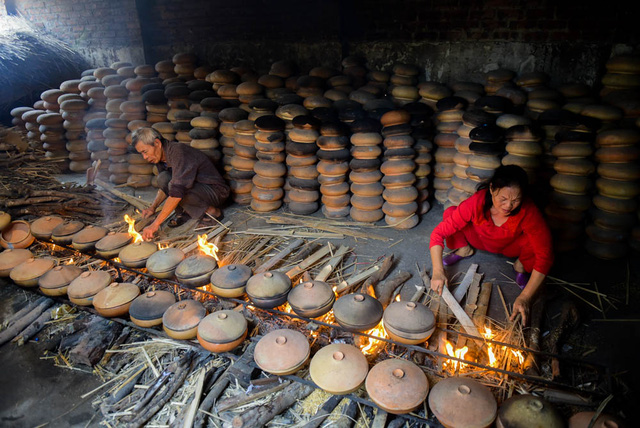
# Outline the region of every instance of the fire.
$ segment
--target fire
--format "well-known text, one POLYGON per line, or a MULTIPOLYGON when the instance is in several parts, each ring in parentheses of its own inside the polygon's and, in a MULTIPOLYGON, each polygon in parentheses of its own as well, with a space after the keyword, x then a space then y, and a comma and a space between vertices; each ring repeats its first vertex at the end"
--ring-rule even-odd
POLYGON ((219 249, 216 245, 207 241, 207 234, 198 235, 198 247, 201 252, 206 255, 213 257, 216 261, 220 261, 217 254, 219 249))
MULTIPOLYGON (((492 367, 496 367, 498 362, 491 343, 487 343, 487 353, 489 360, 489 365, 492 367)), ((493 339, 495 336, 491 329, 485 326, 484 328, 486 332, 482 333, 482 334, 485 339, 493 339)))
MULTIPOLYGON (((366 340, 365 345, 360 350, 366 355, 370 355, 375 354, 380 347, 385 345, 385 341, 378 340, 363 336, 363 340, 366 340)), ((377 337, 382 338, 389 338, 385 330, 382 321, 377 326, 370 330, 366 332, 366 334, 377 337)))
POLYGON ((126 214, 125 213, 124 218, 125 222, 129 225, 128 228, 128 233, 133 239, 133 243, 142 242, 143 240, 142 236, 135 230, 135 220, 134 220, 126 214))
POLYGON ((520 350, 511 350, 512 354, 516 357, 520 366, 522 366, 523 365, 525 361, 525 357, 524 356, 520 350))
POLYGON ((73 257, 69 259, 66 264, 69 265, 73 264, 75 262, 73 257))
POLYGON ((399 302, 400 300, 401 302, 401 298, 400 294, 398 294, 395 299, 395 301, 399 302))
POLYGON ((159 242, 157 246, 159 251, 162 250, 167 249, 169 248, 169 244, 165 244, 160 243, 159 242))
MULTIPOLYGON (((448 355, 455 358, 464 359, 468 351, 469 350, 467 346, 456 350, 453 349, 453 345, 448 341, 446 341, 445 347, 448 355)), ((446 368, 450 368, 454 372, 467 366, 468 365, 455 360, 445 361, 444 364, 446 368)))

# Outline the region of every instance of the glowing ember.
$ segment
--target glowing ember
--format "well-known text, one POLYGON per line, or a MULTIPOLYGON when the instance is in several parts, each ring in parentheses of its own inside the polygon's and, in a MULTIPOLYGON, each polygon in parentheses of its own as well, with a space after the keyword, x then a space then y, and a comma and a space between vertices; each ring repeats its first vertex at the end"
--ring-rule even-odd
POLYGON ((128 229, 128 233, 133 239, 133 243, 142 242, 143 240, 142 236, 135 230, 135 220, 134 220, 126 214, 125 213, 124 218, 125 222, 129 225, 128 229))
MULTIPOLYGON (((468 350, 469 350, 467 346, 456 350, 453 349, 453 345, 448 341, 446 341, 445 348, 448 355, 455 358, 464 359, 468 350)), ((448 360, 450 361, 445 361, 444 366, 454 372, 467 366, 467 364, 454 360, 448 360)))
POLYGON ((70 258, 67 262, 66 264, 69 265, 74 263, 74 261, 75 263, 74 258, 70 258))
POLYGON ((217 253, 219 249, 216 245, 207 241, 207 235, 203 234, 198 236, 198 247, 201 252, 206 255, 213 257, 216 261, 220 261, 218 257, 217 253))
POLYGON ((399 302, 401 299, 401 298, 400 294, 398 294, 395 299, 395 301, 399 302))
POLYGON ((169 248, 169 244, 166 244, 158 243, 158 250, 162 250, 167 249, 169 248))
POLYGON ((511 350, 512 353, 518 360, 519 365, 523 365, 525 361, 525 357, 524 356, 520 350, 511 350))
POLYGON ((289 303, 285 303, 281 309, 283 310, 281 311, 291 314, 293 312, 291 307, 289 303))
MULTIPOLYGON (((487 353, 489 360, 489 365, 492 367, 496 367, 498 362, 491 343, 487 343, 487 353)), ((485 332, 482 334, 484 338, 489 339, 493 339, 495 336, 491 329, 485 326, 485 328, 484 326, 485 332)))
MULTIPOLYGON (((363 336, 362 338, 364 342, 365 341, 361 349, 362 353, 366 355, 371 355, 376 353, 380 347, 384 346, 386 342, 378 340, 363 336)), ((377 337, 384 338, 389 338, 385 330, 382 321, 377 326, 370 330, 366 332, 366 334, 377 337)))

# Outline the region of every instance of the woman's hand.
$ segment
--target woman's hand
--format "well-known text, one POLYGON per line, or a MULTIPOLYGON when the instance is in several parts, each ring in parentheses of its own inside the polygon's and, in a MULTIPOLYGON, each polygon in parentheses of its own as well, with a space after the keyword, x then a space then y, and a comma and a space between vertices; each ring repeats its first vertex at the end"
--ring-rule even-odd
POLYGON ((430 285, 432 290, 438 293, 438 295, 441 295, 444 287, 447 285, 447 279, 444 273, 445 272, 434 272, 431 281, 430 285))
POLYGON ((159 224, 157 226, 155 222, 153 223, 152 223, 148 226, 144 228, 141 234, 143 239, 146 241, 149 241, 153 239, 155 234, 159 228, 159 224))
POLYGON ((155 208, 150 207, 145 209, 141 212, 141 217, 144 219, 148 218, 154 214, 155 214, 155 208))
POLYGON ((510 317, 510 321, 514 321, 519 313, 522 319, 522 325, 525 326, 527 322, 530 310, 531 304, 531 300, 527 297, 522 294, 517 297, 514 303, 512 313, 510 317))

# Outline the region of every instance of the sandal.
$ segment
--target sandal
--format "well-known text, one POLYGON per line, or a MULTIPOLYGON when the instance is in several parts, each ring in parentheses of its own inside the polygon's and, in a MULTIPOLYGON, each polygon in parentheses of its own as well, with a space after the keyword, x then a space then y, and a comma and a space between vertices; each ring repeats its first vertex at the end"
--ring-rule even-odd
POLYGON ((185 212, 175 216, 173 219, 169 221, 168 226, 172 228, 178 227, 182 225, 191 219, 191 217, 185 212))

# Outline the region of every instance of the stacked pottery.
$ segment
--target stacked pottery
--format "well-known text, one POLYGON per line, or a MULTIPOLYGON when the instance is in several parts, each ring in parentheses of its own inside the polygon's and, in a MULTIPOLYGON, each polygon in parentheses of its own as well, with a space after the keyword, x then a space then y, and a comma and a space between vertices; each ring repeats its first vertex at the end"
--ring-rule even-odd
POLYGON ((384 215, 382 208, 384 201, 382 197, 384 189, 381 183, 382 175, 379 168, 381 164, 380 157, 382 150, 381 144, 383 140, 380 130, 380 123, 374 119, 354 121, 350 139, 352 146, 349 179, 351 183, 350 190, 352 194, 350 202, 350 217, 356 221, 372 223, 382 219, 384 215))
POLYGON ((108 180, 110 175, 109 168, 110 165, 108 148, 105 144, 105 139, 103 131, 107 129, 106 119, 102 118, 95 118, 86 122, 85 124, 87 143, 87 149, 90 153, 90 158, 94 165, 98 165, 96 178, 103 180, 108 180))
POLYGON ((248 106, 251 110, 249 114, 249 119, 254 121, 258 118, 262 116, 273 116, 279 104, 271 100, 262 98, 251 101, 248 106))
POLYGON ((418 81, 418 76, 420 71, 417 66, 409 64, 395 64, 393 68, 393 73, 390 77, 390 85, 388 89, 390 93, 392 100, 396 106, 400 106, 420 100, 420 95, 417 87, 418 81))
POLYGON ((436 126, 437 133, 434 138, 434 143, 437 147, 436 154, 436 163, 434 169, 434 186, 439 193, 435 196, 439 201, 445 205, 451 204, 456 205, 460 203, 467 195, 459 189, 453 187, 454 169, 456 165, 454 161, 454 157, 456 153, 455 142, 459 137, 458 130, 463 124, 462 118, 468 102, 463 98, 452 96, 440 99, 436 104, 437 111, 434 116, 433 120, 436 126), (446 200, 443 194, 446 193, 446 200))
POLYGON ((287 183, 290 187, 285 199, 291 212, 302 215, 314 213, 320 208, 318 202, 320 198, 318 177, 319 173, 316 166, 317 160, 316 154, 318 147, 316 142, 319 136, 320 121, 309 115, 300 115, 292 118, 293 129, 289 130, 288 140, 285 147, 287 154, 286 161, 289 172, 287 183))
POLYGON ((354 91, 351 77, 343 74, 330 77, 327 81, 328 90, 322 95, 327 99, 331 100, 333 102, 348 99, 350 93, 354 91))
POLYGON ((374 87, 378 88, 382 93, 386 93, 389 84, 390 78, 390 73, 380 70, 369 70, 366 76, 367 82, 365 86, 374 87))
POLYGON ((513 85, 512 80, 516 77, 516 73, 512 71, 507 69, 502 69, 501 68, 494 70, 490 71, 485 74, 485 83, 484 88, 487 95, 494 95, 500 89, 505 86, 513 85))
POLYGON ((104 145, 108 148, 109 160, 109 173, 110 171, 109 181, 115 185, 125 184, 129 178, 129 172, 128 153, 129 145, 126 138, 129 133, 127 126, 129 121, 122 119, 107 119, 104 124, 108 127, 102 132, 105 138, 104 145))
POLYGON ((190 125, 191 123, 192 129, 188 132, 191 139, 190 146, 199 149, 209 157, 216 164, 221 160, 222 155, 219 149, 220 144, 217 138, 218 134, 219 121, 215 118, 210 116, 201 115, 192 119, 190 125))
POLYGON ((593 153, 593 140, 595 135, 587 132, 571 131, 562 131, 555 136, 558 142, 552 149, 552 153, 556 158, 554 165, 555 175, 551 177, 550 184, 553 190, 550 196, 549 203, 545 210, 551 230, 555 239, 555 247, 557 251, 567 251, 577 248, 580 244, 584 231, 584 222, 587 211, 591 205, 591 199, 589 195, 593 184, 592 175, 595 171, 595 166, 590 158, 593 153))
POLYGON ((270 100, 274 100, 279 89, 284 88, 285 83, 283 78, 279 76, 271 74, 267 74, 259 77, 257 83, 265 88, 265 96, 270 100))
POLYGON ((416 226, 419 220, 416 214, 418 207, 416 200, 418 196, 417 190, 413 185, 416 181, 415 171, 417 166, 414 161, 415 153, 413 146, 414 140, 411 136, 410 115, 406 110, 394 110, 384 114, 381 119, 383 140, 383 144, 385 148, 383 160, 380 170, 384 176, 381 181, 385 189, 383 193, 384 202, 382 209, 385 215, 385 223, 397 229, 408 229, 416 226))
POLYGON ((198 113, 192 112, 190 109, 191 102, 188 98, 191 91, 186 84, 179 82, 169 84, 165 89, 165 96, 168 100, 168 104, 170 109, 167 113, 167 119, 171 122, 175 136, 175 140, 186 143, 190 143, 189 131, 193 128, 190 123, 193 118, 198 116, 198 113))
POLYGON ((196 66, 197 58, 194 54, 188 53, 178 53, 173 56, 172 60, 175 65, 174 70, 178 77, 186 81, 194 79, 194 73, 196 66))
POLYGON ((84 82, 79 85, 80 88, 86 87, 86 92, 88 99, 89 109, 84 119, 86 122, 93 118, 106 118, 107 114, 106 108, 107 98, 104 92, 104 86, 98 81, 93 82, 84 82))
POLYGON ((479 83, 464 81, 454 81, 450 86, 453 91, 453 95, 459 97, 466 99, 469 104, 473 104, 477 99, 484 95, 484 85, 479 83))
POLYGON ((21 117, 22 120, 25 124, 25 128, 27 131, 27 138, 29 142, 30 147, 37 149, 42 148, 41 134, 39 130, 39 125, 37 119, 40 115, 45 114, 44 110, 35 109, 31 109, 31 110, 24 112, 21 117))
POLYGON ((316 154, 319 160, 317 166, 320 189, 323 215, 328 218, 342 218, 350 214, 350 199, 348 177, 350 166, 349 161, 350 157, 349 144, 349 129, 339 122, 327 122, 322 125, 320 129, 321 134, 317 141, 319 149, 316 154))
POLYGON ((432 167, 431 167, 433 147, 433 132, 431 128, 431 122, 430 118, 433 113, 432 109, 424 103, 417 102, 403 106, 411 114, 412 136, 415 142, 413 147, 416 153, 416 157, 414 160, 417 166, 415 171, 416 181, 414 185, 418 192, 418 197, 416 201, 418 204, 418 212, 420 215, 425 214, 430 210, 431 206, 429 201, 432 167))
POLYGON ((607 73, 603 76, 602 81, 603 88, 600 93, 601 96, 606 97, 616 91, 637 91, 640 86, 640 62, 639 58, 635 56, 619 55, 611 58, 607 61, 606 66, 607 73))
POLYGON ((542 132, 538 129, 532 126, 526 125, 516 125, 507 129, 505 133, 506 148, 507 154, 502 160, 502 165, 516 165, 521 167, 527 172, 530 183, 534 183, 538 174, 537 172, 541 165, 540 160, 543 150, 541 143, 543 136, 542 132))
POLYGON ((171 79, 177 77, 177 75, 174 70, 175 65, 172 60, 161 60, 154 65, 154 69, 157 73, 158 77, 163 80, 171 79))
POLYGON ((58 103, 58 98, 65 93, 63 90, 57 89, 48 89, 41 93, 40 97, 43 102, 43 107, 47 112, 51 113, 56 112, 56 113, 60 111, 60 107, 58 103))
POLYGON ((160 84, 155 84, 151 85, 147 85, 142 88, 142 100, 145 104, 146 116, 147 121, 152 124, 164 122, 168 122, 167 115, 169 111, 169 107, 167 104, 167 99, 164 94, 164 86, 160 84))
POLYGON ((61 90, 67 92, 58 98, 60 106, 60 112, 64 120, 63 125, 66 131, 65 136, 67 140, 66 148, 69 152, 69 169, 74 172, 84 172, 91 166, 90 154, 87 149, 87 142, 86 138, 84 117, 88 106, 87 102, 79 95, 80 91, 78 87, 80 80, 71 80, 61 83, 61 90))
POLYGON ((234 191, 234 201, 239 204, 244 205, 250 205, 252 201, 251 191, 252 193, 253 183, 252 179, 255 175, 254 166, 257 162, 256 153, 256 143, 255 134, 257 130, 253 121, 246 119, 234 123, 235 136, 234 137, 234 155, 231 161, 232 170, 229 175, 235 174, 237 176, 234 191))
POLYGON ((504 151, 503 130, 495 125, 488 125, 474 128, 470 131, 469 138, 472 140, 468 147, 472 154, 468 156, 469 167, 467 169, 467 176, 472 180, 477 183, 483 182, 493 177, 495 171, 501 164, 501 157, 504 151))
MULTIPOLYGON (((597 194, 593 198, 593 207, 591 213, 592 223, 587 226, 587 235, 586 248, 589 253, 599 258, 612 259, 625 256, 628 252, 627 241, 631 243, 634 248, 638 248, 638 233, 630 233, 637 223, 636 213, 638 208, 638 195, 640 195, 640 132, 635 129, 612 129, 598 134, 596 138, 596 146, 595 159, 598 164, 597 169, 598 176, 596 183, 597 194)), ((637 226, 633 230, 637 232, 637 226)))
POLYGON ((233 167, 231 162, 235 155, 235 139, 236 131, 234 127, 234 123, 247 119, 248 113, 240 108, 232 107, 222 109, 217 116, 220 121, 220 129, 221 136, 219 141, 222 148, 222 160, 225 176, 229 181, 231 188, 232 194, 236 194, 238 189, 240 194, 246 194, 251 185, 247 182, 254 174, 252 169, 250 174, 241 174, 233 167))
POLYGON ((420 102, 428 105, 432 110, 436 111, 437 109, 436 105, 438 101, 453 94, 452 90, 440 83, 436 82, 424 82, 419 84, 419 94, 421 97, 420 102))
POLYGON ((218 95, 222 97, 218 91, 221 87, 231 85, 235 88, 235 87, 240 81, 240 76, 236 73, 229 70, 220 69, 212 72, 208 74, 205 80, 210 83, 212 83, 212 89, 218 93, 218 95))
POLYGON ((12 125, 23 131, 28 131, 25 120, 22 119, 23 114, 34 110, 32 107, 24 107, 19 107, 13 108, 10 112, 12 119, 12 125))
POLYGON ((263 212, 274 211, 281 207, 284 194, 285 177, 287 173, 284 137, 285 122, 274 115, 265 115, 256 119, 255 126, 258 130, 255 134, 256 143, 255 144, 257 161, 254 165, 255 174, 252 179, 253 185, 251 192, 252 197, 251 206, 255 211, 263 212))
POLYGON ((342 72, 344 75, 350 77, 354 90, 360 87, 365 84, 365 77, 367 73, 367 70, 364 58, 352 55, 344 58, 341 63, 342 67, 343 67, 342 72))
POLYGON ((56 112, 47 112, 37 117, 37 121, 39 125, 39 130, 41 134, 40 138, 43 143, 42 147, 45 151, 45 158, 62 162, 66 169, 68 162, 68 152, 66 148, 66 139, 64 136, 65 130, 63 124, 64 120, 61 114, 56 112))

